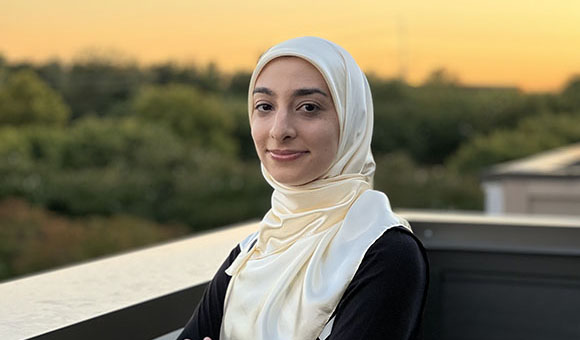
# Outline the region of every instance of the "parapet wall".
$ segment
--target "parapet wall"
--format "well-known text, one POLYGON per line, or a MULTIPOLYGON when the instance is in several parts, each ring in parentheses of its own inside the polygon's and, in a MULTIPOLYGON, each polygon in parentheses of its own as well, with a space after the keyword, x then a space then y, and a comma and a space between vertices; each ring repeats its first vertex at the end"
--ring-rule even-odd
MULTIPOLYGON (((408 211, 399 211, 401 215, 409 220, 415 232, 427 248, 431 267, 430 288, 424 324, 424 339, 580 339, 580 219, 549 217, 514 217, 408 211)), ((0 339, 84 339, 152 339, 175 330, 184 325, 204 290, 205 285, 237 242, 257 228, 256 222, 227 228, 157 246, 40 274, 0 284, 0 339)))

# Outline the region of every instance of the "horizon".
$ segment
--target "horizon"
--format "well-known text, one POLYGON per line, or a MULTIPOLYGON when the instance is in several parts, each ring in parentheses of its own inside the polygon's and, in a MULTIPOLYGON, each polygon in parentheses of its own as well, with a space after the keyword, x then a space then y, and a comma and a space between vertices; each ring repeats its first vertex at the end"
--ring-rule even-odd
POLYGON ((48 3, 39 0, 5 3, 0 0, 0 53, 9 62, 45 62, 55 58, 66 64, 89 50, 118 51, 123 58, 134 59, 139 66, 168 62, 205 66, 212 62, 223 72, 230 73, 240 70, 251 71, 259 55, 270 46, 296 36, 315 35, 334 41, 348 50, 366 73, 389 79, 401 78, 411 85, 419 85, 434 71, 442 68, 458 78, 463 86, 514 87, 526 92, 557 92, 574 76, 580 73, 580 27, 577 23, 580 4, 562 0, 530 5, 526 0, 516 0, 506 3, 496 0, 468 5, 458 0, 443 0, 435 4, 422 0, 403 3, 366 0, 354 7, 347 1, 327 1, 311 4, 303 0, 275 3, 262 0, 248 3, 174 0, 168 3, 158 0, 152 0, 146 3, 130 0, 119 2, 108 0, 98 3, 78 3, 71 0, 58 0, 48 3))
MULTIPOLYGON (((25 64, 31 64, 35 66, 39 66, 54 63, 58 63, 65 67, 73 66, 75 63, 87 60, 99 60, 103 60, 110 63, 115 66, 135 66, 139 68, 146 68, 161 65, 172 65, 185 68, 191 67, 203 70, 211 65, 215 66, 218 71, 228 77, 233 75, 238 72, 246 72, 251 74, 254 68, 239 68, 228 70, 211 60, 205 63, 201 63, 194 60, 190 60, 180 61, 171 59, 146 62, 140 61, 136 58, 133 58, 124 52, 118 60, 115 56, 107 55, 102 59, 103 55, 95 54, 88 54, 83 50, 73 57, 66 60, 56 57, 50 57, 36 60, 32 58, 28 58, 9 60, 0 50, 0 57, 4 57, 8 64, 18 65, 25 64)), ((489 84, 467 83, 463 82, 459 76, 446 68, 435 68, 425 75, 425 78, 417 82, 413 83, 401 78, 397 75, 382 75, 372 70, 363 70, 366 76, 380 79, 382 81, 403 81, 407 86, 418 87, 425 85, 427 78, 435 72, 442 70, 447 74, 454 77, 457 82, 457 86, 467 88, 484 88, 513 89, 521 91, 525 93, 548 93, 560 91, 566 83, 568 79, 562 83, 560 87, 553 90, 528 90, 518 87, 513 84, 489 84)), ((575 76, 572 73, 571 77, 575 76)))

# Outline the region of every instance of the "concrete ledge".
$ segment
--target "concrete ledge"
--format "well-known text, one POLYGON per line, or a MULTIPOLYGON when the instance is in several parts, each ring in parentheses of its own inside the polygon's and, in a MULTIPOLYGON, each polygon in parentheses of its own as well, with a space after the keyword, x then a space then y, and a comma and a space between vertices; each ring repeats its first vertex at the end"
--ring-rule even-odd
MULTIPOLYGON (((80 325, 88 320, 97 320, 102 316, 137 307, 147 309, 147 302, 155 306, 155 300, 177 294, 174 298, 179 299, 179 292, 185 292, 182 296, 195 295, 195 292, 187 291, 193 287, 202 286, 212 277, 223 260, 238 242, 257 228, 255 223, 233 227, 149 248, 36 275, 0 284, 0 339, 6 340, 17 339, 27 339, 51 333, 75 325, 80 325)), ((135 332, 151 323, 156 320, 142 319, 135 324, 135 332)), ((175 327, 147 336, 152 338, 180 327, 178 322, 175 327)), ((106 339, 103 332, 93 333, 95 338, 106 339)), ((83 339, 93 338, 87 333, 83 333, 83 339)), ((55 338, 64 339, 56 334, 55 338)), ((187 314, 183 316, 187 320, 187 314)))
MULTIPOLYGON (((183 326, 201 295, 205 286, 229 252, 240 240, 257 229, 257 222, 227 228, 149 248, 81 264, 0 284, 0 340, 23 339, 152 339, 169 333, 183 326)), ((432 257, 433 298, 432 306, 445 305, 437 283, 440 276, 440 287, 446 287, 447 277, 451 277, 447 268, 475 268, 472 262, 454 264, 454 261, 467 261, 474 256, 478 256, 477 263, 490 259, 487 272, 500 272, 502 278, 523 263, 531 274, 540 269, 547 271, 541 275, 564 275, 576 283, 577 279, 574 269, 580 258, 580 218, 568 218, 528 216, 490 216, 475 214, 414 211, 399 211, 401 215, 410 221, 417 236, 422 240, 432 257), (526 265, 525 261, 532 258, 524 254, 548 255, 547 259, 538 257, 542 262, 526 265), (512 260, 513 266, 502 265, 512 260)), ((439 327, 442 323, 428 321, 426 329, 439 327)))

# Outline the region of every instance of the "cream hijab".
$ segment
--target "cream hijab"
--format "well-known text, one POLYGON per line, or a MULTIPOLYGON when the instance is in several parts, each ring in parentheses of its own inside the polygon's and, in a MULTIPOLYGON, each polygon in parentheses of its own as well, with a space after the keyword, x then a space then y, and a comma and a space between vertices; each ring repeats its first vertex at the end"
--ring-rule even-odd
POLYGON ((240 243, 241 252, 226 272, 232 277, 226 294, 220 339, 228 340, 273 340, 282 339, 313 340, 320 336, 343 294, 358 268, 368 248, 390 227, 408 224, 392 213, 387 197, 382 193, 371 190, 375 166, 370 147, 373 123, 373 107, 370 89, 366 77, 348 52, 330 41, 313 37, 302 37, 283 42, 271 48, 260 58, 251 78, 249 89, 249 114, 252 114, 252 94, 256 79, 266 64, 277 57, 292 56, 303 58, 318 69, 328 84, 338 115, 340 130, 340 140, 336 158, 326 173, 319 179, 301 186, 288 186, 277 182, 262 165, 262 174, 274 190, 271 201, 272 206, 262 220, 258 231, 240 243))

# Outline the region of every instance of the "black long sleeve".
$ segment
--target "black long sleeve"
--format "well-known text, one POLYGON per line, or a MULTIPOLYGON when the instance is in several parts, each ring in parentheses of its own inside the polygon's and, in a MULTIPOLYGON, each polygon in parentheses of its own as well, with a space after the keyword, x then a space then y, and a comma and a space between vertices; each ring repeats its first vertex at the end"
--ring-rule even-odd
POLYGON ((381 339, 399 340, 406 339, 416 339, 419 335, 420 325, 425 301, 428 282, 428 263, 425 251, 419 240, 409 232, 401 228, 391 228, 370 247, 356 273, 340 301, 335 314, 334 324, 328 340, 364 339, 366 340, 381 339))
MULTIPOLYGON (((343 340, 362 339, 369 340, 386 338, 395 340, 414 339, 418 337, 428 284, 428 263, 425 251, 419 240, 405 229, 396 227, 388 230, 368 249, 353 279, 347 288, 337 307, 332 331, 327 340, 343 340)), ((225 272, 241 250, 236 246, 218 271, 206 290, 203 297, 191 318, 178 339, 202 340, 207 335, 213 340, 219 340, 219 336, 223 314, 223 306, 225 295, 230 278, 225 272)))

